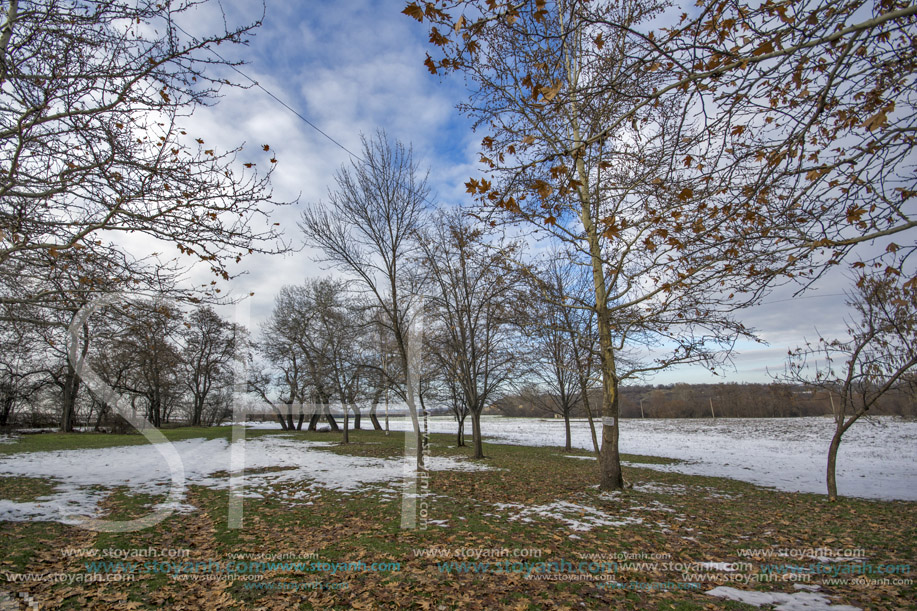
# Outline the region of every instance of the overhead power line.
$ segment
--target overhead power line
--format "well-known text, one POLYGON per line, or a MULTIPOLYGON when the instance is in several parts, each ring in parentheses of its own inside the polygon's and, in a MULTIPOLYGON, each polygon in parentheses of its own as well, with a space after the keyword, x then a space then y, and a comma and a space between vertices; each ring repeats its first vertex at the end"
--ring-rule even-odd
MULTIPOLYGON (((208 50, 230 68, 285 108, 325 138, 357 160, 364 161, 360 156, 350 150, 316 125, 289 104, 231 63, 211 47, 207 47, 208 50)), ((196 42, 196 38, 192 36, 180 26, 175 24, 177 29, 196 42)))

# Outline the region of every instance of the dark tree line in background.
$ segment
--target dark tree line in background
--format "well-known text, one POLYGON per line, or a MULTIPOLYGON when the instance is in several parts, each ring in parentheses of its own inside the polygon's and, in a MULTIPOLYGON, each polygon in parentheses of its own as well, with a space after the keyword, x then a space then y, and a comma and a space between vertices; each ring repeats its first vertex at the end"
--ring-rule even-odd
MULTIPOLYGON (((838 388, 831 392, 821 387, 799 383, 776 382, 767 384, 752 383, 639 385, 621 386, 621 415, 625 418, 700 418, 790 418, 834 415, 832 405, 840 405, 841 396, 838 388), (711 400, 714 408, 711 414, 711 400)), ((562 417, 556 395, 542 394, 532 401, 532 393, 527 391, 508 396, 498 402, 487 412, 514 417, 562 417)), ((917 390, 905 383, 898 385, 880 398, 870 409, 870 414, 917 417, 917 390)), ((575 403, 570 411, 571 417, 580 419, 588 417, 583 402, 575 403)), ((592 391, 592 400, 598 400, 598 391, 592 391)))
POLYGON ((246 330, 221 318, 210 306, 200 306, 187 313, 166 301, 133 299, 121 304, 104 308, 81 328, 80 335, 92 339, 81 342, 77 363, 71 363, 66 350, 50 344, 38 335, 29 339, 6 334, 2 342, 12 348, 2 354, 3 425, 47 426, 56 423, 61 430, 72 431, 77 426, 98 430, 124 429, 126 424, 100 390, 85 385, 77 372, 84 366, 89 367, 108 386, 128 399, 132 413, 124 416, 142 418, 157 427, 173 424, 212 425, 226 421, 231 415, 233 383, 233 359, 249 351, 246 330), (14 342, 24 340, 32 343, 18 343, 22 350, 13 350, 14 342))

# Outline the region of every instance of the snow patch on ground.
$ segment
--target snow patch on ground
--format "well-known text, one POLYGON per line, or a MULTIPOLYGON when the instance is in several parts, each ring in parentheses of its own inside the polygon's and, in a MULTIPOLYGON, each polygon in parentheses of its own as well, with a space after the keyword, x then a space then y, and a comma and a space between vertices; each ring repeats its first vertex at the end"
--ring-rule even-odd
POLYGON ((571 530, 581 532, 588 531, 600 526, 611 526, 615 527, 643 523, 642 518, 626 517, 612 519, 606 512, 590 506, 577 504, 566 501, 556 501, 550 504, 531 506, 499 503, 494 506, 501 512, 500 516, 511 521, 532 522, 536 519, 551 519, 562 522, 571 530))
POLYGON ((638 482, 633 485, 633 490, 646 493, 651 493, 671 495, 684 495, 688 492, 686 486, 681 484, 670 484, 654 482, 638 482))
POLYGON ((706 594, 759 607, 763 605, 776 605, 775 611, 861 611, 860 608, 846 605, 833 605, 826 595, 808 591, 802 591, 791 594, 775 592, 746 591, 730 587, 720 586, 706 592, 706 594))
MULTIPOLYGON (((0 520, 44 520, 74 523, 88 517, 99 517, 99 504, 111 488, 123 486, 138 494, 167 495, 174 480, 179 500, 183 498, 185 487, 191 484, 226 490, 231 483, 227 474, 237 465, 255 473, 246 473, 240 479, 243 496, 259 498, 277 486, 304 484, 313 490, 329 489, 346 493, 356 493, 371 485, 394 482, 413 472, 413 459, 399 460, 342 455, 320 450, 333 443, 296 440, 278 436, 264 436, 231 444, 224 440, 193 439, 171 443, 94 449, 23 453, 0 457, 0 476, 18 476, 44 479, 57 484, 53 493, 28 502, 0 500, 0 520)), ((453 458, 432 456, 427 458, 426 465, 432 471, 456 470, 471 471, 489 469, 485 466, 453 458)), ((177 510, 186 510, 190 507, 178 501, 177 510)), ((293 500, 309 500, 301 496, 293 500)))

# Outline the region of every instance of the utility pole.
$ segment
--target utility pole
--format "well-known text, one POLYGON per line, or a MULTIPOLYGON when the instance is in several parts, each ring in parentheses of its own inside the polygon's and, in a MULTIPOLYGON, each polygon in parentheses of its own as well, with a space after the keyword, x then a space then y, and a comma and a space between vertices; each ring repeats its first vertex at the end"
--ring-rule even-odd
POLYGON ((645 416, 643 406, 643 399, 641 396, 640 401, 640 406, 641 414, 641 418, 645 418, 645 416))
POLYGON ((711 413, 713 419, 715 419, 716 418, 713 405, 712 398, 712 397, 709 398, 711 413))

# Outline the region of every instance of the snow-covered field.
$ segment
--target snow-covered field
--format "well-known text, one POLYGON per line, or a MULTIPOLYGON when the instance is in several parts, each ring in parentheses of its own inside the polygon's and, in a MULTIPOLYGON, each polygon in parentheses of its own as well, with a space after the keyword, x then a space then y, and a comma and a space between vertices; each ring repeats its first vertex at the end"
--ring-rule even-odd
MULTIPOLYGON (((673 458, 686 462, 673 465, 640 465, 683 473, 727 477, 787 491, 826 493, 825 475, 828 446, 833 432, 833 419, 815 418, 760 419, 626 419, 621 421, 620 448, 623 453, 673 458)), ((838 488, 841 495, 892 500, 917 500, 917 422, 888 417, 857 422, 845 435, 839 453, 837 467, 838 488)), ((484 438, 494 442, 530 445, 564 445, 564 426, 562 420, 522 418, 482 417, 484 438)), ((578 448, 592 450, 592 444, 588 424, 584 419, 572 422, 572 444, 578 448)), ((446 417, 429 418, 429 432, 455 432, 455 421, 446 417)), ((392 420, 392 428, 404 429, 409 423, 392 420)), ((470 420, 465 429, 470 436, 470 420)))

